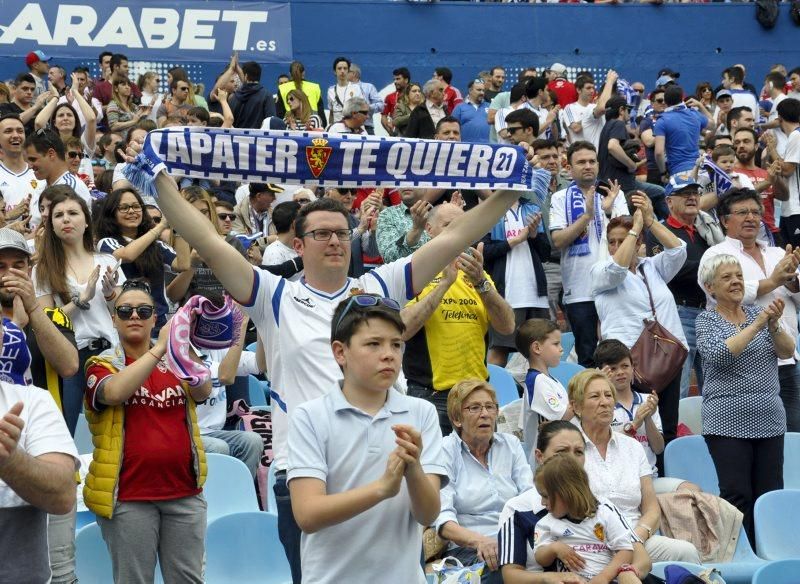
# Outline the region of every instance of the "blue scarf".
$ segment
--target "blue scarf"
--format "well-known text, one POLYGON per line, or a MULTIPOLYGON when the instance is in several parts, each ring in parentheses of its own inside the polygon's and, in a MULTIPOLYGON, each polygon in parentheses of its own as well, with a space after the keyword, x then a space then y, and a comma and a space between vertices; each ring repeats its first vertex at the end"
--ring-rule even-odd
POLYGON ((26 340, 24 332, 10 319, 3 317, 2 321, 3 331, 3 343, 0 355, 0 380, 19 385, 32 385, 32 380, 30 369, 32 358, 26 340))
POLYGON ((124 175, 143 194, 158 197, 153 182, 158 172, 165 171, 178 176, 246 182, 358 187, 373 186, 396 188, 404 186, 442 188, 531 190, 533 171, 521 147, 504 144, 481 144, 360 135, 270 130, 174 127, 151 131, 147 136, 141 152, 134 163, 125 165, 124 175))
MULTIPOLYGON (((586 211, 586 207, 584 195, 574 180, 567 188, 565 201, 566 209, 566 216, 568 225, 574 224, 586 211)), ((570 257, 586 256, 590 254, 589 236, 589 227, 586 231, 573 241, 569 248, 568 255, 570 257)), ((602 210, 602 200, 596 189, 594 195, 595 200, 594 211, 594 216, 590 224, 594 226, 595 236, 599 242, 602 238, 603 223, 602 210)))

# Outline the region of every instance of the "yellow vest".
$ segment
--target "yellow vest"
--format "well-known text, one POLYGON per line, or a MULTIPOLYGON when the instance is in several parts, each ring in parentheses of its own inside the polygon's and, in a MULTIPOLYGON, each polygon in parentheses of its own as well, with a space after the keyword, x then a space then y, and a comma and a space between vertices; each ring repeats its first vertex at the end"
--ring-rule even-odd
MULTIPOLYGON (((321 97, 321 89, 318 84, 303 80, 301 91, 306 95, 309 101, 312 114, 317 113, 317 105, 319 104, 321 97)), ((287 100, 287 95, 292 89, 296 89, 294 81, 289 81, 280 85, 278 90, 286 112, 290 111, 287 100)))
MULTIPOLYGON (((83 490, 85 504, 95 515, 111 519, 118 492, 117 484, 122 463, 124 439, 124 405, 109 406, 97 413, 86 404, 85 412, 94 447, 93 456, 83 490)), ((187 421, 191 429, 193 464, 198 487, 203 487, 207 473, 207 465, 196 417, 195 405, 186 384, 181 383, 186 395, 186 409, 187 421)), ((124 365, 124 355, 121 349, 112 348, 87 361, 86 367, 96 364, 103 366, 113 373, 118 372, 124 365)))

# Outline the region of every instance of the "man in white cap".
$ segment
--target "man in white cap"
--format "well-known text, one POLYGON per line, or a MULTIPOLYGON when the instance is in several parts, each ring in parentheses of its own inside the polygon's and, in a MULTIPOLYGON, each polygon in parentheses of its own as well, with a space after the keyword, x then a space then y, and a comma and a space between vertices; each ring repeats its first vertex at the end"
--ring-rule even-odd
POLYGON ((552 90, 556 93, 558 105, 563 109, 568 105, 577 101, 578 97, 577 89, 574 84, 567 80, 566 76, 567 70, 566 66, 560 63, 554 63, 547 73, 548 84, 547 89, 552 90))

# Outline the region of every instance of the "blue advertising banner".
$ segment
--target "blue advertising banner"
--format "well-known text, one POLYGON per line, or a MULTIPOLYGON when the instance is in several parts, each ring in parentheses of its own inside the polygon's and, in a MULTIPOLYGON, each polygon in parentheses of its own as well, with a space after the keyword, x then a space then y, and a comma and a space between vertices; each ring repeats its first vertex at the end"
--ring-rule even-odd
POLYGON ((38 49, 62 58, 93 59, 102 51, 122 52, 132 60, 178 59, 182 61, 228 62, 233 51, 239 51, 241 61, 254 60, 263 63, 289 62, 292 58, 291 17, 289 3, 210 1, 123 0, 112 2, 61 2, 50 0, 27 2, 10 0, 2 3, 3 9, 0 18, 0 53, 12 52, 19 55, 38 49))
POLYGON ((548 171, 534 169, 529 165, 522 147, 502 144, 483 144, 312 132, 182 127, 154 130, 148 134, 136 164, 129 165, 124 172, 130 181, 144 192, 157 196, 147 183, 162 169, 177 175, 244 182, 273 182, 291 184, 358 187, 367 186, 399 187, 403 186, 453 188, 531 190, 543 180, 545 193, 550 176, 548 171))

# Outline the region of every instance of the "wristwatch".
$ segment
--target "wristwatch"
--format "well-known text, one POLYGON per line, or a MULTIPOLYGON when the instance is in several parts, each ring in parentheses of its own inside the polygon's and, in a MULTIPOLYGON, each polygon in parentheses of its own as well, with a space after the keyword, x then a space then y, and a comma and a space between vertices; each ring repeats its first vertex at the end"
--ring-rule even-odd
POLYGON ((474 286, 479 294, 483 294, 488 292, 494 288, 491 283, 488 279, 484 278, 479 283, 474 286))
POLYGON ((634 422, 628 422, 623 425, 623 430, 624 434, 625 434, 632 437, 636 435, 637 431, 637 429, 633 423, 634 422))

